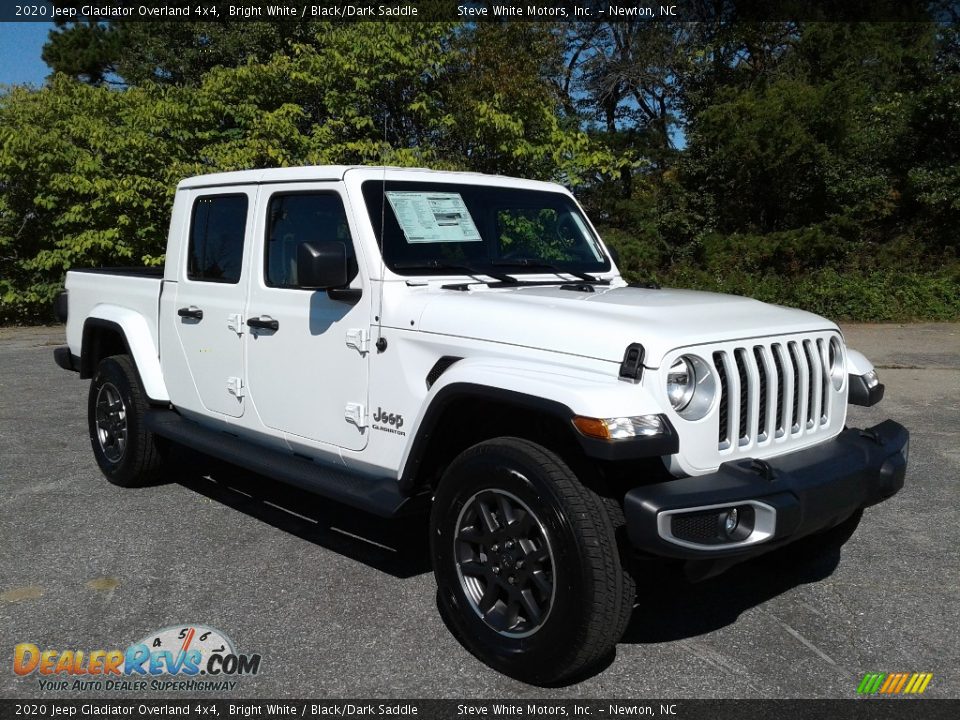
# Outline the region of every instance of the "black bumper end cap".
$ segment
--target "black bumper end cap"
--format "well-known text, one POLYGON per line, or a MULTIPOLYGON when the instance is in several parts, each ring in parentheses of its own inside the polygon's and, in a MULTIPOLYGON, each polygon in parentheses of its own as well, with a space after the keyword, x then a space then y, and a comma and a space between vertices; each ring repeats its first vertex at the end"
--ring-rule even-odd
POLYGON ((848 377, 849 386, 848 399, 848 403, 854 405, 868 407, 875 405, 883 399, 885 391, 885 387, 881 382, 872 387, 868 387, 863 376, 850 374, 848 377))

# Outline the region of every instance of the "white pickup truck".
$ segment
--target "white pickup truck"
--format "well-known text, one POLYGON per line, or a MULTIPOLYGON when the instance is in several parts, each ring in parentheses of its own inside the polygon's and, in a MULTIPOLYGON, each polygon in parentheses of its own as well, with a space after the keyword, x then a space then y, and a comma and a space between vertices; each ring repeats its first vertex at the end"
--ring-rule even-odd
POLYGON ((865 430, 845 428, 847 404, 872 405, 884 394, 871 363, 846 345, 837 325, 817 315, 733 296, 628 284, 575 198, 559 185, 488 175, 391 168, 329 166, 247 171, 189 178, 177 187, 163 270, 71 270, 58 303, 69 345, 56 351, 56 363, 91 379, 88 410, 92 450, 108 480, 129 487, 157 480, 168 442, 180 443, 364 510, 387 517, 431 505, 431 548, 440 605, 465 646, 490 666, 531 683, 559 683, 587 670, 613 652, 635 607, 634 559, 653 556, 684 562, 691 578, 709 577, 732 564, 797 540, 811 552, 842 543, 859 523, 863 508, 892 496, 903 486, 909 444, 907 430, 891 420, 865 430))

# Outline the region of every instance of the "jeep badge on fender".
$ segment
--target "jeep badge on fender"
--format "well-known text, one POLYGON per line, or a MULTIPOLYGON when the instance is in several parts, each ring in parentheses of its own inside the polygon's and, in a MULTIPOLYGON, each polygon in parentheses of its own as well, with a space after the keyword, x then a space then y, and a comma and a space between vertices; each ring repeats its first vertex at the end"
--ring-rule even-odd
POLYGON ((381 408, 378 407, 377 412, 373 417, 374 421, 378 423, 387 424, 393 426, 397 429, 401 428, 403 426, 404 422, 402 415, 392 413, 388 413, 381 408))
POLYGON ((848 540, 868 507, 892 497, 904 484, 909 445, 908 431, 892 419, 863 430, 846 427, 848 404, 874 405, 885 391, 870 361, 847 345, 836 324, 814 314, 734 296, 628 284, 572 193, 556 184, 477 174, 377 167, 327 166, 243 171, 187 178, 177 186, 163 270, 71 270, 57 308, 67 315, 67 346, 55 350, 55 362, 89 380, 88 419, 93 454, 104 475, 117 486, 140 486, 159 477, 170 440, 384 517, 417 512, 430 525, 431 551, 440 607, 463 646, 495 669, 528 682, 551 686, 572 680, 608 658, 631 618, 638 580, 637 556, 658 556, 683 565, 692 579, 710 577, 743 560, 791 543, 804 553, 822 553, 848 540))

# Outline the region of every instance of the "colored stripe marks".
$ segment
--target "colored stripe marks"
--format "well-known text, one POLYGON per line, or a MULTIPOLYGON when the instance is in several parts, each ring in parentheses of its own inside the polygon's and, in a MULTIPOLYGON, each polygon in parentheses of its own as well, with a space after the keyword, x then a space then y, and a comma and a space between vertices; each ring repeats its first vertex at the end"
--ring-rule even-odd
POLYGON ((933 677, 933 673, 866 673, 857 688, 857 693, 862 695, 883 694, 887 695, 900 694, 923 694, 933 677))

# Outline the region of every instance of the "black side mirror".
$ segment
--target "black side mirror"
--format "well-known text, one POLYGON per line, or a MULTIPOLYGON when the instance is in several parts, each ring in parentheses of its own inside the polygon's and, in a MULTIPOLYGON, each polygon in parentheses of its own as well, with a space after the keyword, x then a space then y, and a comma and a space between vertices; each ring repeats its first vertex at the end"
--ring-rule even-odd
POLYGON ((326 290, 345 287, 349 282, 346 248, 344 242, 330 241, 321 242, 307 242, 299 244, 297 254, 297 274, 299 287, 326 290))

